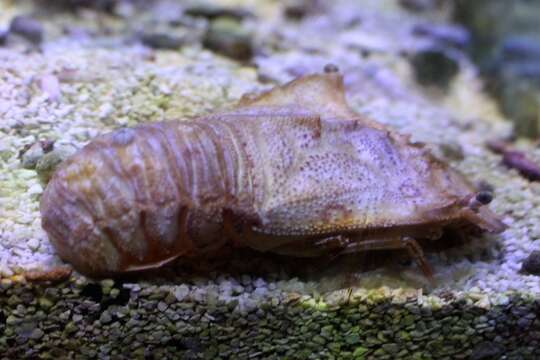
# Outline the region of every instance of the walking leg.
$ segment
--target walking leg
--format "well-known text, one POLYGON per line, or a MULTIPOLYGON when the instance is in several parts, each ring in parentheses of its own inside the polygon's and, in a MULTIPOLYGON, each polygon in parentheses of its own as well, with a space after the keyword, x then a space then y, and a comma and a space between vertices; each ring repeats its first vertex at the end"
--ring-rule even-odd
POLYGON ((405 237, 382 239, 365 240, 349 243, 341 254, 346 254, 362 252, 374 250, 406 249, 426 277, 431 279, 433 276, 433 272, 425 257, 421 247, 415 239, 405 236, 405 237))

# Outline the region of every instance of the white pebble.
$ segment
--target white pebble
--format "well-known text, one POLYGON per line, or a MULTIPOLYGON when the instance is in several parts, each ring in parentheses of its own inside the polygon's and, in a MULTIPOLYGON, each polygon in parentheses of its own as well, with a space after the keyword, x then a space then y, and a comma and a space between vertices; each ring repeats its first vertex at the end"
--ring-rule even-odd
POLYGON ((40 247, 40 243, 39 239, 35 238, 30 238, 27 243, 28 247, 29 248, 33 251, 37 251, 39 248, 40 247))

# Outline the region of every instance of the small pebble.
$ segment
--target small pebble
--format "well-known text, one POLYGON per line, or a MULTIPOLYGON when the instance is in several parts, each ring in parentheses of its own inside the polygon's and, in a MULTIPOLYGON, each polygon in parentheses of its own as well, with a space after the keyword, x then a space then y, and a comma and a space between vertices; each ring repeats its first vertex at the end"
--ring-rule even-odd
POLYGON ((60 98, 61 94, 60 85, 59 79, 54 75, 49 74, 41 77, 40 80, 40 87, 43 92, 47 94, 48 99, 51 101, 56 101, 60 98))
POLYGON ((22 155, 21 162, 22 166, 26 169, 35 169, 37 164, 39 160, 43 157, 44 153, 41 143, 37 142, 32 145, 25 151, 24 151, 22 155))
POLYGON ((197 17, 204 17, 211 20, 220 17, 229 18, 237 20, 241 20, 245 18, 254 16, 251 12, 245 9, 241 8, 227 7, 223 7, 216 5, 201 3, 203 4, 191 5, 185 9, 185 14, 190 16, 197 17))
POLYGON ((39 306, 45 310, 47 310, 51 308, 54 304, 52 301, 45 297, 42 297, 38 299, 39 306))
POLYGON ((223 55, 237 60, 244 61, 249 60, 253 55, 254 51, 251 36, 251 34, 246 31, 239 22, 226 18, 218 18, 211 23, 209 28, 204 37, 203 41, 203 45, 209 49, 223 55))
POLYGON ((456 161, 460 161, 464 159, 465 158, 463 149, 461 145, 459 143, 455 142, 447 142, 439 144, 439 147, 443 155, 446 159, 456 161))
POLYGON ((99 319, 102 324, 106 324, 111 322, 112 321, 112 317, 110 313, 106 310, 101 314, 100 319, 99 319))
POLYGON ((98 117, 103 120, 104 119, 106 119, 113 113, 114 109, 114 108, 110 103, 106 102, 99 107, 98 113, 98 117))
POLYGON ((44 333, 42 329, 36 328, 31 332, 30 337, 32 339, 37 340, 43 337, 44 333))
POLYGON ((177 300, 180 301, 184 300, 189 294, 190 293, 190 289, 188 286, 184 285, 180 285, 175 289, 174 294, 177 300))
POLYGON ((23 37, 36 45, 41 43, 43 40, 43 28, 40 22, 30 17, 24 16, 17 16, 13 18, 10 24, 9 31, 12 33, 17 34, 23 37))
POLYGON ((145 45, 152 48, 157 49, 163 49, 176 50, 181 48, 186 42, 184 38, 177 36, 164 33, 145 33, 141 35, 141 42, 145 45))
POLYGON ((433 9, 435 6, 435 1, 433 0, 400 0, 399 2, 401 6, 411 11, 418 12, 422 12, 433 9))
POLYGON ((523 273, 534 275, 540 275, 540 251, 536 250, 535 250, 524 260, 522 264, 521 271, 523 273))
POLYGON ((284 8, 283 12, 286 17, 292 20, 301 20, 311 14, 316 12, 319 7, 319 3, 315 1, 307 0, 285 0, 284 3, 284 8))
POLYGON ((499 359, 502 354, 504 350, 501 345, 496 344, 492 342, 487 341, 479 343, 475 346, 471 355, 469 359, 472 360, 484 360, 499 359))
POLYGON ((159 302, 157 306, 157 307, 160 312, 164 312, 167 308, 168 307, 166 303, 164 302, 159 302))
POLYGON ((103 288, 107 288, 109 289, 113 287, 114 285, 114 280, 110 279, 105 279, 100 282, 100 283, 103 288))
POLYGON ((38 176, 43 183, 46 184, 60 163, 74 153, 77 150, 73 147, 69 146, 57 146, 51 151, 46 153, 38 160, 36 164, 35 169, 38 174, 38 176))
POLYGON ((334 64, 330 63, 324 66, 323 71, 326 73, 337 73, 339 72, 339 68, 334 64))
POLYGON ((40 243, 39 239, 35 238, 32 238, 28 240, 27 244, 29 248, 33 251, 37 251, 39 249, 40 243))
POLYGON ((5 45, 7 41, 8 33, 9 32, 0 30, 0 46, 4 46, 5 45))
POLYGON ((414 55, 411 61, 414 69, 417 82, 421 85, 425 86, 434 85, 443 88, 447 88, 452 79, 456 76, 459 71, 459 65, 457 61, 443 50, 436 48, 432 48, 420 51, 414 55))

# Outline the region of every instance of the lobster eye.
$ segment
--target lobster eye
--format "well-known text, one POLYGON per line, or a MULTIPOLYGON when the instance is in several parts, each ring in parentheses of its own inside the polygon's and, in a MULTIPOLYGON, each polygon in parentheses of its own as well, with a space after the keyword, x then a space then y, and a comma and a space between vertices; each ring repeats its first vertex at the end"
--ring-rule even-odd
POLYGON ((479 191, 476 195, 476 200, 483 205, 487 205, 488 204, 493 200, 493 196, 491 192, 487 191, 479 191))

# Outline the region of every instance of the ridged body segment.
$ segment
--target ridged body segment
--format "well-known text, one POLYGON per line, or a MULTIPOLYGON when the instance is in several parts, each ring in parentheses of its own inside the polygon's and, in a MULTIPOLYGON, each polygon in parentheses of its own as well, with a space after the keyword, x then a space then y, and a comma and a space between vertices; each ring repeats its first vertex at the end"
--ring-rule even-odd
POLYGON ((212 250, 223 240, 221 234, 221 216, 224 208, 247 217, 254 216, 254 195, 252 174, 234 125, 215 121, 205 123, 201 122, 167 122, 141 126, 133 129, 122 129, 94 140, 80 152, 68 160, 55 175, 43 195, 41 208, 43 215, 43 226, 56 246, 62 258, 77 264, 88 273, 115 272, 146 266, 181 255, 201 254, 212 250))

